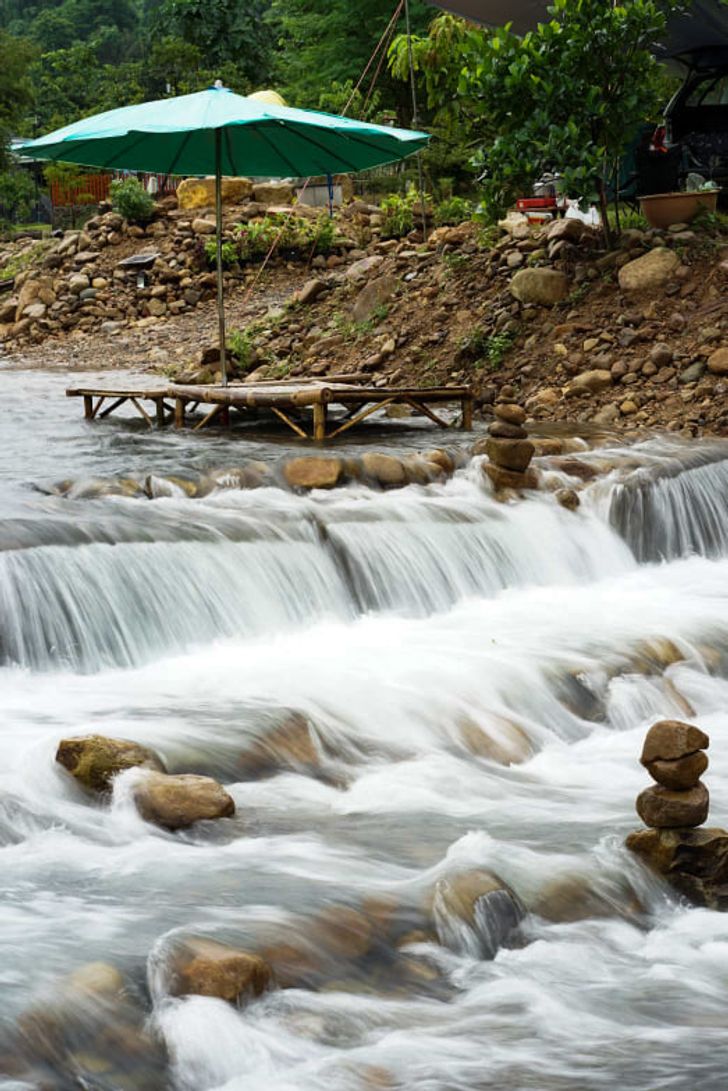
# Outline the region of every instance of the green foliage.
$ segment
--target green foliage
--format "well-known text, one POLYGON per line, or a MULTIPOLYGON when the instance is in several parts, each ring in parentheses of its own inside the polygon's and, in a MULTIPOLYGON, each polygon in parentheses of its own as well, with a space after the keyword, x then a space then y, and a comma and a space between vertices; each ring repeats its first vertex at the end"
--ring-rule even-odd
MULTIPOLYGON (((237 264, 239 257, 237 246, 231 240, 223 240, 221 250, 222 264, 223 268, 229 268, 237 264)), ((208 263, 212 267, 216 267, 217 257, 217 245, 215 237, 210 237, 205 240, 204 247, 205 256, 208 263)))
POLYGON ((404 195, 391 194, 382 201, 380 206, 382 215, 381 234, 383 238, 399 238, 408 234, 415 227, 415 210, 419 200, 419 196, 414 186, 410 186, 404 195))
POLYGON ((15 255, 6 263, 0 267, 0 279, 9 279, 16 276, 27 268, 36 265, 40 260, 42 256, 49 246, 49 242, 41 241, 20 255, 15 255))
POLYGON ((326 254, 333 248, 336 231, 334 222, 326 213, 315 219, 284 213, 268 213, 261 219, 251 221, 237 228, 237 252, 241 261, 253 261, 265 256, 275 243, 277 250, 308 257, 317 253, 326 254))
MULTIPOLYGON (((278 45, 275 72, 276 81, 282 84, 286 98, 294 105, 315 108, 319 106, 322 87, 358 81, 394 11, 394 0, 368 0, 364 6, 360 0, 272 0, 270 18, 276 32, 278 45)), ((384 66, 377 83, 383 109, 397 111, 402 122, 409 116, 408 89, 390 78, 384 66)), ((410 12, 414 31, 421 32, 427 26, 433 11, 421 0, 410 0, 410 12)), ((364 83, 365 95, 376 69, 374 65, 364 83)), ((353 109, 350 116, 357 116, 353 109)))
POLYGON ((473 203, 459 196, 452 196, 440 202, 435 209, 434 218, 436 226, 456 225, 471 219, 474 209, 473 203))
POLYGON ((110 194, 113 207, 118 213, 131 222, 143 224, 150 221, 154 212, 155 202, 140 183, 134 177, 112 181, 110 188, 110 194))
POLYGON ((515 340, 516 334, 512 331, 502 331, 504 332, 494 333, 487 338, 483 354, 491 370, 497 370, 501 365, 505 357, 510 350, 515 340))
POLYGON ((35 197, 35 186, 32 178, 26 171, 11 168, 0 173, 0 221, 15 223, 29 218, 35 197))
POLYGON ((375 89, 371 95, 365 94, 359 89, 355 87, 353 80, 348 79, 342 82, 333 80, 328 90, 321 92, 317 104, 317 108, 328 113, 341 114, 361 120, 373 123, 382 122, 381 93, 375 89))
POLYGON ((270 78, 274 31, 266 16, 270 5, 269 0, 246 0, 245 4, 237 0, 164 0, 155 19, 155 27, 163 30, 165 34, 181 40, 196 47, 209 65, 216 67, 232 62, 245 80, 258 86, 270 78))
POLYGON ((253 341, 258 330, 251 326, 243 330, 234 329, 228 332, 227 339, 230 351, 235 360, 239 372, 246 373, 250 371, 254 363, 254 356, 253 341))
POLYGON ((475 368, 480 368, 487 365, 490 370, 497 370, 510 350, 516 338, 515 330, 506 330, 489 334, 481 327, 476 327, 460 340, 458 346, 458 354, 460 358, 473 360, 475 368))

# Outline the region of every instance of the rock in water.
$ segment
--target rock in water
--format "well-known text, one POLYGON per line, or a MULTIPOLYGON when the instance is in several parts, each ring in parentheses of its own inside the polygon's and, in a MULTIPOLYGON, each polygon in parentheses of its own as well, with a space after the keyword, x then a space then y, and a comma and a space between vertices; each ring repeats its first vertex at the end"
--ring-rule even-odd
POLYGON ((99 735, 90 735, 60 740, 56 754, 56 761, 87 789, 100 793, 110 791, 114 775, 131 768, 141 767, 164 772, 164 766, 159 757, 150 749, 130 740, 109 738, 99 735))
POLYGON ((240 1003, 244 998, 260 996, 272 983, 272 973, 270 967, 261 957, 206 938, 192 937, 184 941, 183 948, 175 955, 170 991, 174 996, 193 994, 219 998, 230 1003, 240 1003))
POLYGON ((683 791, 696 787, 709 764, 707 756, 702 750, 674 760, 656 760, 645 763, 647 770, 657 783, 673 791, 683 791))
POLYGON ((728 910, 728 831, 718 828, 696 829, 654 829, 635 831, 627 837, 626 844, 648 867, 669 882, 672 887, 696 905, 718 910, 728 910))
POLYGON ((176 830, 186 828, 199 821, 230 817, 236 812, 233 799, 219 783, 210 777, 187 774, 172 776, 152 771, 134 789, 134 798, 138 811, 144 819, 169 830, 176 830))
POLYGON ((454 949, 489 959, 494 958, 499 948, 508 942, 526 913, 514 892, 497 876, 485 870, 474 869, 438 880, 432 898, 432 912, 441 942, 454 949))
POLYGON ((676 760, 707 748, 709 744, 709 737, 697 727, 680 721, 664 720, 653 725, 647 733, 640 761, 645 766, 656 760, 676 760))
POLYGON ((639 796, 636 803, 637 812, 647 826, 657 828, 681 828, 696 827, 707 821, 709 806, 709 794, 707 788, 699 781, 696 786, 687 790, 673 791, 661 786, 647 788, 639 796))

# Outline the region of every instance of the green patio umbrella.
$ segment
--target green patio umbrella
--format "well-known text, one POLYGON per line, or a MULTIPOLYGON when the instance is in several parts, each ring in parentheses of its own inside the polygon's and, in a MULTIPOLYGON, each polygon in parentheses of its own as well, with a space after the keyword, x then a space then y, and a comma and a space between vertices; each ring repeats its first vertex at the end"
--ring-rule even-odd
POLYGON ((359 171, 402 159, 424 147, 430 137, 424 133, 374 125, 339 116, 273 105, 232 93, 218 82, 214 87, 198 93, 125 107, 92 116, 20 146, 17 151, 34 159, 61 161, 108 169, 182 175, 215 175, 217 182, 216 214, 217 230, 217 271, 221 369, 223 385, 227 385, 222 267, 221 176, 300 177, 359 171))

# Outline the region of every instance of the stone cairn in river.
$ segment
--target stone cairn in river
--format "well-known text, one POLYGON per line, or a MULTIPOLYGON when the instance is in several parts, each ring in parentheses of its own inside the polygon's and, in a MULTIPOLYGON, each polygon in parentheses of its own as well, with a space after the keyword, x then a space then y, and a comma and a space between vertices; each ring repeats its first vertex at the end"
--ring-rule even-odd
POLYGON ((513 386, 502 386, 494 407, 495 420, 489 426, 485 448, 489 461, 483 469, 496 488, 533 489, 538 485, 535 472, 529 468, 535 449, 524 426, 527 414, 524 408, 516 401, 517 391, 513 386))
POLYGON ((656 783, 642 791, 636 800, 636 810, 648 829, 633 832, 626 840, 627 847, 641 858, 643 862, 669 882, 677 891, 695 904, 716 909, 728 909, 728 830, 701 828, 707 819, 709 808, 709 792, 700 779, 708 766, 708 736, 696 726, 678 721, 666 720, 654 724, 648 731, 640 760, 656 783))

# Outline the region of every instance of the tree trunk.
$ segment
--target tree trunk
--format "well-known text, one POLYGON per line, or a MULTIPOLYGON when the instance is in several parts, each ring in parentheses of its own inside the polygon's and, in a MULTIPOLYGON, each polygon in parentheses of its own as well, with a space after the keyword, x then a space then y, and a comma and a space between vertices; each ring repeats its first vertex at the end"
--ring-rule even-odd
POLYGON ((614 243, 614 236, 609 222, 608 213, 608 202, 605 181, 602 175, 598 180, 598 191, 601 217, 604 236, 607 249, 611 250, 614 243))

